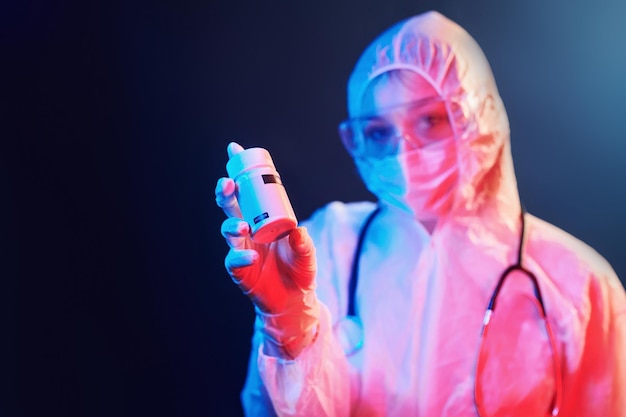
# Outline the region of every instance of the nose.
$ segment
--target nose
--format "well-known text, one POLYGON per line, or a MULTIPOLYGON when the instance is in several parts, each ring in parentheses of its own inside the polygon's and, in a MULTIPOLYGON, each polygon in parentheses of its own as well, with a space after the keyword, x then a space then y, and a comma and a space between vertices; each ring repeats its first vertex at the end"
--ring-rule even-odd
POLYGON ((398 153, 402 153, 408 151, 414 150, 420 147, 418 138, 414 138, 412 135, 405 131, 397 132, 398 143, 397 147, 398 153))

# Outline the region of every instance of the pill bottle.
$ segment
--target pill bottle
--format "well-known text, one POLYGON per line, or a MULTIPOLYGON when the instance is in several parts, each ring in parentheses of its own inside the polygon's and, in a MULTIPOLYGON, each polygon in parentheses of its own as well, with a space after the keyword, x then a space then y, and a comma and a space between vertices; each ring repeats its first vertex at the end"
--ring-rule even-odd
POLYGON ((256 147, 246 149, 232 156, 227 163, 226 167, 228 176, 234 180, 236 185, 236 195, 244 220, 251 226, 251 238, 258 243, 270 243, 288 235, 290 231, 297 227, 297 220, 283 184, 270 155, 266 149, 256 147))

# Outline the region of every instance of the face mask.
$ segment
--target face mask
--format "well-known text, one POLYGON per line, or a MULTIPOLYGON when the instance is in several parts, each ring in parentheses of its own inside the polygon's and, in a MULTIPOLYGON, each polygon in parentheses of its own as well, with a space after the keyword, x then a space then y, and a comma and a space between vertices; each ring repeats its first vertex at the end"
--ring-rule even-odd
POLYGON ((420 220, 431 220, 439 218, 451 209, 458 180, 458 169, 455 139, 447 139, 429 146, 382 158, 360 157, 355 157, 355 164, 367 188, 382 201, 390 205, 400 208, 420 220))

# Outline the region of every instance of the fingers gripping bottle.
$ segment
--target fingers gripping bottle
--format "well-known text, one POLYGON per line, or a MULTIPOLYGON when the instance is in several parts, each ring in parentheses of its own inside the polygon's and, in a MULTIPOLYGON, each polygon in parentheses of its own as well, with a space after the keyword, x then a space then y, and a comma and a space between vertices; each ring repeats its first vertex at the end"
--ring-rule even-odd
POLYGON ((297 227, 297 220, 279 175, 268 151, 262 148, 249 148, 232 156, 227 163, 226 167, 229 177, 235 181, 236 187, 236 194, 244 220, 251 226, 251 238, 258 243, 269 243, 288 235, 290 231, 297 227))

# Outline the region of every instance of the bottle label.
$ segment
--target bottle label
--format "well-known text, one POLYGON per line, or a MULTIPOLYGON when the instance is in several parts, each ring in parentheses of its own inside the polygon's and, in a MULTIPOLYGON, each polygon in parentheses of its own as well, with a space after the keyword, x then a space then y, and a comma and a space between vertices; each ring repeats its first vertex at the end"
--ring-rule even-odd
POLYGON ((281 185, 282 185, 282 183, 280 179, 281 178, 277 176, 272 174, 262 174, 262 178, 264 183, 266 184, 271 183, 275 183, 281 185))
POLYGON ((263 213, 255 217, 254 217, 253 221, 255 225, 256 224, 260 222, 269 217, 269 214, 266 212, 263 213))

